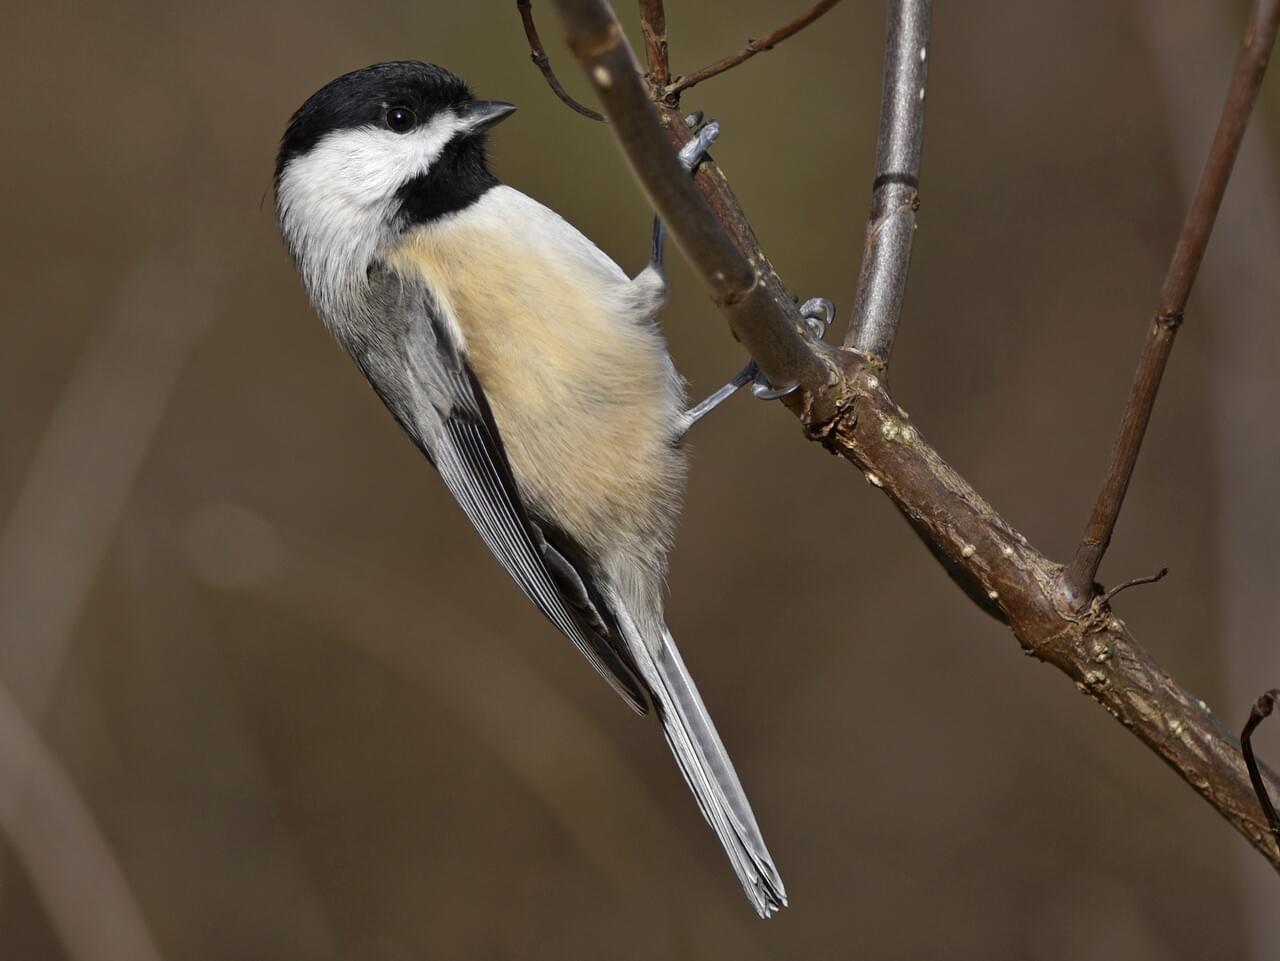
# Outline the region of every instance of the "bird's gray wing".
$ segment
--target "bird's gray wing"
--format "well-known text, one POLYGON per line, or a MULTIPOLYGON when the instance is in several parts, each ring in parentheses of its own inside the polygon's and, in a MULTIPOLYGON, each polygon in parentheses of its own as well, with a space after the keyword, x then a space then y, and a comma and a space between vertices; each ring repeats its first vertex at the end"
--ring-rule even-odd
POLYGON ((642 714, 648 709, 640 688, 610 638, 611 629, 599 612, 581 570, 550 542, 523 501, 484 391, 450 332, 436 299, 425 285, 405 279, 388 268, 370 272, 375 315, 369 328, 372 333, 347 346, 384 402, 430 460, 492 553, 546 617, 568 638, 633 709, 642 714))

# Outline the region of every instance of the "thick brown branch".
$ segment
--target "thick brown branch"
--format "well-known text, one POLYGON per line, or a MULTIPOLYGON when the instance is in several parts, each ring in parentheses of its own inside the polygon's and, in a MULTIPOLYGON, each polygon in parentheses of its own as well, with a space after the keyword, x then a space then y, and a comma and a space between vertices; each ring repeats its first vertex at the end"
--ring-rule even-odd
POLYGON ((679 94, 695 85, 729 70, 762 52, 767 51, 817 20, 835 6, 841 0, 820 0, 812 8, 800 16, 758 39, 749 39, 743 49, 738 52, 680 78, 665 87, 665 96, 674 101, 679 94))
POLYGON ((531 61, 538 67, 547 83, 560 100, 580 115, 604 123, 606 119, 602 114, 583 105, 577 101, 565 90, 552 69, 549 58, 542 46, 532 13, 531 0, 517 0, 517 7, 522 19, 525 33, 529 44, 531 61))
MULTIPOLYGON (((726 313, 734 331, 771 376, 767 363, 785 364, 794 360, 812 372, 801 403, 792 405, 809 436, 852 463, 870 483, 886 492, 956 579, 1008 623, 1024 649, 1060 669, 1157 754, 1280 869, 1280 850, 1262 819, 1241 753, 1233 738, 1199 701, 1163 672, 1099 598, 1080 611, 1064 603, 1060 591, 1063 567, 1046 559, 1012 528, 931 448, 886 391, 873 364, 857 352, 822 350, 803 337, 789 296, 749 299, 768 283, 750 268, 757 248, 746 219, 717 170, 709 175, 720 183, 703 187, 703 194, 682 189, 688 182, 658 124, 665 120, 670 140, 680 140, 669 104, 660 117, 648 101, 626 41, 604 0, 557 0, 574 50, 597 88, 626 155, 661 214, 726 313), (744 262, 752 285, 742 289, 744 262)), ((1280 791, 1276 775, 1262 768, 1260 775, 1271 792, 1280 791)))
POLYGON ((1280 26, 1280 0, 1258 0, 1249 22, 1214 139, 1189 210, 1184 221, 1142 352, 1102 487, 1095 502, 1084 536, 1064 579, 1064 590, 1076 608, 1087 604, 1094 591, 1094 581, 1103 556, 1111 540, 1125 496, 1133 474, 1163 374, 1243 138, 1280 26))
POLYGON ((649 69, 648 76, 651 84, 657 89, 664 89, 670 81, 670 71, 664 0, 640 0, 640 18, 649 69))
MULTIPOLYGON (((960 573, 957 577, 998 607, 1024 650, 1060 669, 1170 766, 1280 870, 1280 851, 1259 811, 1248 773, 1234 736, 1213 717, 1206 705, 1166 674, 1104 602, 1075 613, 1061 603, 1058 586, 1062 568, 1039 553, 933 450, 889 395, 866 359, 846 352, 845 373, 834 398, 816 397, 812 409, 837 407, 838 413, 828 421, 807 418, 809 434, 855 465, 869 482, 885 491, 921 534, 960 573)), ((1274 794, 1280 787, 1275 774, 1263 768, 1260 775, 1274 794)))
POLYGON ((928 43, 932 0, 888 0, 882 101, 870 215, 850 326, 844 345, 875 359, 884 367, 888 364, 902 310, 919 205, 919 181, 924 122, 928 43))
POLYGON ((811 340, 793 303, 777 299, 705 201, 681 165, 646 90, 633 54, 611 9, 601 0, 557 0, 557 6, 568 28, 570 44, 600 96, 615 133, 656 210, 728 318, 732 330, 773 385, 803 384, 807 389, 828 382, 831 366, 822 359, 822 348, 811 340))

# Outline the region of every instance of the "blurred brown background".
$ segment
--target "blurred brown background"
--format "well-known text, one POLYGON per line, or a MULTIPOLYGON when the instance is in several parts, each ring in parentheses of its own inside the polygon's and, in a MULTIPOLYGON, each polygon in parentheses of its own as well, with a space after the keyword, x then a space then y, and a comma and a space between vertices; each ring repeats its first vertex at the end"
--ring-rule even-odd
MULTIPOLYGON (((522 109, 494 138, 499 175, 562 212, 632 271, 644 262, 649 213, 607 131, 560 106, 532 67, 513 3, 166 3, 124 2, 19 4, 0 31, 0 95, 5 117, 0 469, 0 953, 4 959, 640 959, 1140 959, 1274 958, 1280 886, 1246 844, 1140 745, 961 596, 881 497, 845 465, 804 444, 785 411, 739 397, 695 432, 696 461, 670 579, 669 622, 739 765, 794 906, 767 925, 754 919, 651 722, 636 720, 508 583, 434 476, 312 315, 276 234, 269 192, 275 145, 290 112, 328 78, 378 59, 436 60, 522 109)), ((1039 546, 1065 559, 1087 515, 1172 242, 1221 101, 1246 5, 1164 0, 1004 3, 974 1, 935 11, 921 229, 894 375, 895 394, 938 448, 1039 546)), ((1170 566, 1165 583, 1124 595, 1117 608, 1167 668, 1236 728, 1257 692, 1280 681, 1276 490, 1280 267, 1280 87, 1272 76, 1194 300, 1104 577, 1109 583, 1170 566)), ((860 252, 879 96, 883 4, 848 0, 811 30, 687 97, 725 124, 717 154, 782 275, 799 295, 830 295, 846 317, 860 252)), ((669 1, 672 64, 685 72, 735 49, 804 3, 669 1)), ((705 296, 677 261, 665 330, 696 395, 716 385, 743 360, 705 296)), ((550 7, 534 5, 564 82, 589 101, 550 7)), ((1280 731, 1261 735, 1263 754, 1280 757, 1280 731)))

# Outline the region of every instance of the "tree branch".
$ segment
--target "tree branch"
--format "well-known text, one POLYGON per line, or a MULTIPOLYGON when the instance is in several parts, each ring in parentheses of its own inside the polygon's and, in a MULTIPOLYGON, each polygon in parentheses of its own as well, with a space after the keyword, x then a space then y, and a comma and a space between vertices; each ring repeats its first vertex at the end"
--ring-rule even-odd
POLYGON ((681 165, 645 88, 633 54, 612 11, 602 0, 557 0, 556 4, 569 29, 569 43, 599 95, 618 138, 653 205, 728 319, 732 330, 774 386, 801 384, 807 388, 827 383, 831 375, 830 365, 822 359, 827 349, 810 338, 794 304, 777 299, 705 201, 681 165))
POLYGON ((1241 747, 1251 782, 1273 838, 1280 845, 1280 818, 1269 796, 1268 790, 1254 755, 1251 740, 1254 731, 1266 717, 1271 715, 1280 696, 1280 690, 1273 689, 1260 696, 1251 710, 1250 716, 1241 733, 1241 747))
MULTIPOLYGON (((1180 686, 1152 659, 1105 602, 1096 602, 1082 611, 1072 611, 1061 599, 1058 586, 1062 568, 1039 553, 933 450, 885 390, 868 362, 849 353, 844 382, 830 390, 846 392, 849 398, 830 423, 807 423, 810 434, 859 468, 873 485, 882 489, 941 557, 958 571, 956 579, 997 606, 1024 650, 1058 668, 1169 765, 1280 870, 1280 849, 1259 817, 1257 802, 1235 736, 1214 718, 1204 702, 1180 686)), ((1276 775, 1264 768, 1261 775, 1274 793, 1280 788, 1276 775)), ((813 408, 825 406, 820 396, 813 408)))
MULTIPOLYGON (((788 297, 755 300, 744 310, 742 262, 757 263, 755 239, 728 187, 700 186, 713 203, 684 187, 688 182, 658 124, 664 122, 670 139, 688 136, 675 130, 673 105, 665 103, 660 117, 647 99, 626 39, 604 0, 556 0, 573 49, 595 85, 623 149, 657 209, 728 317, 731 326, 773 380, 775 366, 794 361, 805 389, 802 402, 790 404, 809 436, 856 466, 870 484, 884 490, 956 580, 1008 624, 1025 650, 1061 670, 1171 767, 1280 870, 1280 849, 1260 814, 1245 764, 1234 738, 1199 700, 1182 688, 1154 662, 1100 597, 1081 609, 1067 603, 1061 592, 1062 568, 1039 553, 933 450, 886 391, 871 360, 854 351, 825 349, 803 338, 788 297)), ((1259 775, 1272 792, 1280 791, 1280 780, 1262 767, 1259 775)), ((776 278, 771 269, 746 290, 757 291, 776 278)))
POLYGON ((927 50, 933 0, 888 0, 882 100, 870 215, 851 321, 845 344, 887 367, 904 301, 919 202, 919 177, 923 137, 927 72, 927 50))
POLYGON ((1105 478, 1077 552, 1064 577, 1064 591, 1076 608, 1087 604, 1094 591, 1094 580, 1113 533, 1133 474, 1163 374, 1242 141, 1280 25, 1280 0, 1257 0, 1235 66, 1228 94, 1203 172, 1183 225, 1163 284, 1155 316, 1148 331, 1105 478))
POLYGON ((538 68, 549 86, 560 100, 580 115, 596 121, 607 122, 602 114, 583 105, 566 92, 552 69, 549 58, 542 46, 532 13, 531 0, 516 0, 516 5, 521 16, 527 40, 529 44, 531 60, 538 68))
POLYGON ((650 83, 657 89, 664 89, 670 81, 670 69, 664 0, 640 0, 640 18, 649 69, 648 76, 650 83))
MULTIPOLYGON (((770 50, 775 46, 811 24, 837 5, 841 0, 820 0, 810 10, 759 39, 749 39, 744 48, 736 53, 678 79, 673 83, 663 85, 665 97, 673 100, 686 90, 708 79, 728 71, 760 53, 770 50)), ((665 52, 665 20, 663 39, 665 52)))

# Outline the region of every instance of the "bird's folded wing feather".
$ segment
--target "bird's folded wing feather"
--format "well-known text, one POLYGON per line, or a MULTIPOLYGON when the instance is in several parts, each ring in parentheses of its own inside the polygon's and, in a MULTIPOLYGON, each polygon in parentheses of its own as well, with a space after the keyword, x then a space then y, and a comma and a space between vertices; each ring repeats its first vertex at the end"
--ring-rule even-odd
POLYGON ((378 344, 370 344, 368 357, 356 356, 376 390, 429 458, 487 546, 545 616, 570 639, 591 664, 639 714, 647 710, 641 690, 609 638, 610 631, 593 602, 584 574, 550 543, 525 506, 482 387, 452 337, 437 302, 426 287, 389 270, 370 275, 370 282, 383 288, 374 300, 387 315, 378 344), (374 373, 370 366, 400 368, 374 373), (388 391, 389 383, 401 385, 388 391))

